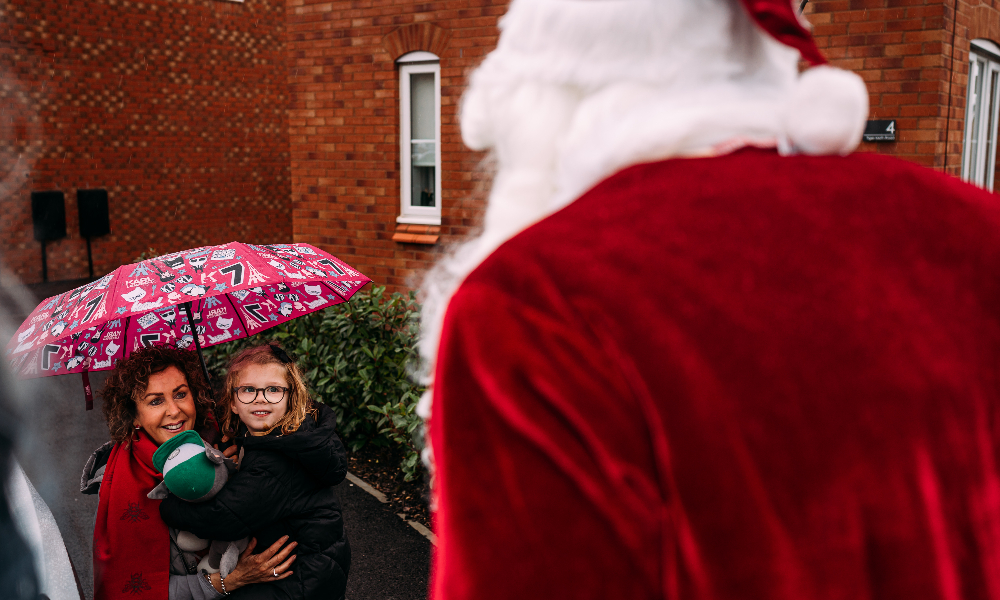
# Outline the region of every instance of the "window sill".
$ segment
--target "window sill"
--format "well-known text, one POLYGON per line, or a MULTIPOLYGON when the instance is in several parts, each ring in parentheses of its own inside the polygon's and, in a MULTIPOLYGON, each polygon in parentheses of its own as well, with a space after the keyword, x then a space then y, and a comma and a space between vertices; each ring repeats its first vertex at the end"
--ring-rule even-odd
POLYGON ((427 226, 439 226, 441 223, 441 219, 440 215, 435 215, 431 216, 427 215, 401 215, 396 218, 397 224, 422 225, 427 226))
POLYGON ((403 243, 433 245, 439 241, 440 227, 436 226, 409 224, 398 224, 392 240, 399 243, 403 243))

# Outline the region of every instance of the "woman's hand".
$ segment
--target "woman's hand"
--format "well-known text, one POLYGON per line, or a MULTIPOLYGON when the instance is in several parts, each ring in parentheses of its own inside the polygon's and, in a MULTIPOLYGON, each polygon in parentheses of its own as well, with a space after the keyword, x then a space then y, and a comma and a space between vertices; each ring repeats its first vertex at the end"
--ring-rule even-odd
MULTIPOLYGON (((297 542, 293 542, 282 548, 289 538, 285 535, 267 549, 256 555, 250 554, 256 545, 256 539, 251 539, 246 549, 240 555, 236 567, 225 579, 225 590, 229 593, 241 587, 257 583, 280 580, 291 576, 293 572, 288 569, 297 556, 289 554, 297 546, 297 542)), ((212 585, 221 593, 222 587, 219 580, 220 574, 216 573, 211 576, 212 585)))

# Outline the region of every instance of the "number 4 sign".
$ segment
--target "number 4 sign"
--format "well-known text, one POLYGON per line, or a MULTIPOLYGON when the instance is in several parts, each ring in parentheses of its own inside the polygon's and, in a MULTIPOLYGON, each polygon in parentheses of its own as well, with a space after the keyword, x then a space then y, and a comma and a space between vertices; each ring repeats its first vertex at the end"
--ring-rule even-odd
POLYGON ((868 120, 866 126, 863 136, 863 141, 868 142, 896 142, 896 120, 868 120))

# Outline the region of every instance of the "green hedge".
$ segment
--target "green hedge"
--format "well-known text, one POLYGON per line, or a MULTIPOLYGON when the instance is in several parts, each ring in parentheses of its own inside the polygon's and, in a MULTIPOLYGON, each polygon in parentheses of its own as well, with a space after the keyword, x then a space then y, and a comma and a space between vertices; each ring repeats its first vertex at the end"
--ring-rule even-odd
POLYGON ((400 465, 409 481, 417 477, 420 471, 419 453, 423 444, 422 420, 415 414, 416 405, 424 389, 411 380, 409 368, 418 360, 417 345, 419 333, 418 316, 420 307, 411 291, 407 297, 397 293, 387 296, 384 287, 375 287, 358 293, 348 302, 292 320, 246 339, 205 349, 205 358, 215 381, 221 381, 228 359, 245 347, 277 340, 293 357, 306 375, 315 399, 333 408, 338 415, 340 436, 352 451, 369 444, 400 447, 405 457, 400 465))

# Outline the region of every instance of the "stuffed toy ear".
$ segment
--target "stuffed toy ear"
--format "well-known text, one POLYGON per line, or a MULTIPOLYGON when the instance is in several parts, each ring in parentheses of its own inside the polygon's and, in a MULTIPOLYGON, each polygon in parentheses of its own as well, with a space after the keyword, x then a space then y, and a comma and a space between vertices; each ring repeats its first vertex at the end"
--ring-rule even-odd
POLYGON ((249 538, 243 538, 243 539, 231 542, 222 557, 220 563, 220 571, 225 578, 235 568, 239 558, 240 553, 245 550, 249 542, 249 538))
POLYGON ((239 556, 246 548, 250 538, 245 538, 232 542, 212 542, 211 553, 199 562, 198 571, 211 573, 220 572, 223 578, 227 577, 235 568, 238 562, 239 556), (220 545, 226 545, 224 550, 218 558, 218 568, 213 567, 212 563, 220 545))
POLYGON ((147 498, 154 500, 163 500, 169 496, 169 491, 165 483, 162 482, 156 486, 147 494, 147 498))
POLYGON ((228 480, 228 477, 235 472, 235 464, 229 459, 224 456, 223 452, 210 446, 205 442, 205 454, 209 462, 214 468, 214 479, 211 487, 202 498, 197 501, 203 501, 214 497, 222 488, 228 480))
POLYGON ((216 465, 225 465, 228 475, 231 475, 237 471, 235 463, 231 458, 225 457, 223 452, 210 446, 206 443, 206 456, 210 462, 216 465))
POLYGON ((212 463, 217 464, 223 464, 226 459, 223 453, 217 449, 209 446, 206 441, 205 446, 205 453, 207 457, 212 463))

